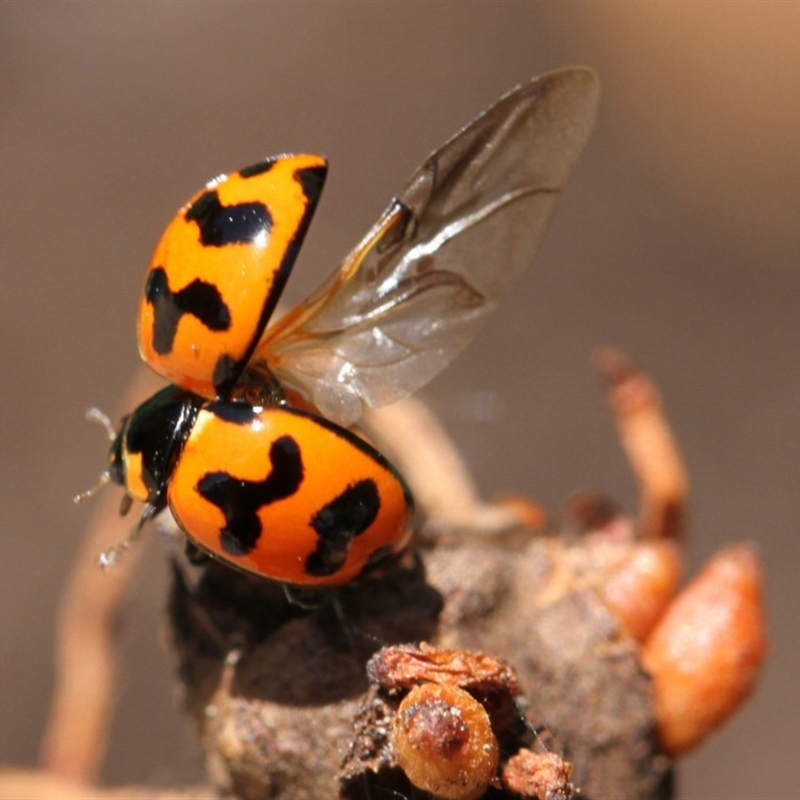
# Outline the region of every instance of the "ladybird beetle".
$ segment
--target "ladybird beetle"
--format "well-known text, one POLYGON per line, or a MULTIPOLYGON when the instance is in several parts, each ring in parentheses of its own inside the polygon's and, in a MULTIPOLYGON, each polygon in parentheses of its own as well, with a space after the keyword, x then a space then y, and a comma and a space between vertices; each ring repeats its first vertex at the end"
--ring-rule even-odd
POLYGON ((137 317, 140 355, 171 384, 135 409, 113 435, 106 478, 124 486, 127 498, 145 503, 133 535, 106 558, 112 561, 146 522, 167 505, 191 544, 237 568, 298 587, 344 584, 396 556, 409 544, 414 502, 401 476, 379 452, 350 430, 366 409, 388 404, 415 392, 448 364, 474 336, 502 294, 532 261, 571 167, 588 139, 597 107, 598 83, 592 70, 574 66, 532 79, 501 98, 426 160, 367 235, 324 284, 304 302, 267 328, 318 202, 328 163, 317 155, 281 155, 211 181, 181 209, 162 235, 147 274, 137 317))

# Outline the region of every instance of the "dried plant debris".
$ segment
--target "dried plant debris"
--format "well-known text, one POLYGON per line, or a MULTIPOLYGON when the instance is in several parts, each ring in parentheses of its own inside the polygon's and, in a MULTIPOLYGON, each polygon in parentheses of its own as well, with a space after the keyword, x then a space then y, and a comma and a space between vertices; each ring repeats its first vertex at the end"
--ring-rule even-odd
POLYGON ((730 716, 752 692, 767 650, 761 584, 761 571, 756 551, 752 545, 740 543, 730 546, 714 556, 701 572, 680 594, 666 612, 645 644, 642 663, 653 677, 659 740, 662 749, 673 755, 687 752, 695 747, 730 716))
POLYGON ((423 683, 412 688, 401 702, 394 717, 391 735, 391 744, 395 759, 413 786, 424 789, 434 796, 455 800, 475 800, 483 795, 496 778, 499 761, 499 746, 487 711, 470 693, 452 684, 423 683))
POLYGON ((390 785, 403 796, 416 796, 421 789, 429 796, 451 800, 473 800, 485 796, 553 797, 572 798, 574 787, 569 782, 571 767, 554 754, 542 752, 543 761, 524 744, 534 743, 541 748, 541 740, 516 703, 520 689, 513 671, 504 663, 483 653, 435 648, 423 643, 419 647, 407 646, 382 648, 369 662, 368 671, 374 687, 357 723, 360 736, 345 762, 346 796, 361 797, 363 785, 371 785, 374 797, 378 787, 390 785), (387 724, 375 728, 370 721, 379 718, 392 721, 386 736, 387 724), (401 770, 411 786, 401 787, 397 767, 401 770), (382 734, 370 741, 370 730, 380 730, 382 734), (561 771, 554 768, 555 762, 562 765, 561 771))
MULTIPOLYGON (((669 761, 657 752, 650 682, 640 668, 638 646, 595 593, 583 587, 540 605, 536 600, 566 555, 556 539, 533 539, 523 552, 498 549, 489 537, 466 537, 460 548, 438 547, 425 554, 425 570, 417 563, 398 566, 384 577, 340 590, 332 601, 312 611, 293 606, 267 584, 212 564, 193 586, 178 570, 171 605, 174 646, 185 704, 196 723, 215 785, 238 797, 329 797, 366 798, 387 796, 431 796, 415 790, 394 750, 400 723, 428 722, 423 731, 455 719, 441 710, 448 704, 476 726, 476 702, 491 723, 480 747, 498 741, 498 762, 536 744, 533 725, 549 728, 549 749, 573 763, 572 781, 588 797, 668 797, 669 761), (422 711, 399 710, 404 695, 425 685, 430 703, 411 703, 422 711), (409 646, 407 642, 436 641, 443 649, 409 646), (513 653, 513 668, 496 658, 491 653, 513 653), (231 614, 237 596, 243 609, 231 614), (381 650, 390 641, 404 646, 381 650)), ((480 773, 470 791, 483 782, 490 796, 516 796, 503 786, 491 758, 475 767, 480 773)), ((450 734, 458 740, 457 724, 450 734)))
POLYGON ((523 798, 536 798, 540 800, 568 800, 576 796, 576 789, 570 781, 573 767, 555 753, 535 753, 526 749, 522 749, 508 760, 503 768, 502 779, 504 786, 516 796, 523 798))
POLYGON ((408 689, 426 682, 451 685, 481 693, 504 691, 512 695, 519 695, 519 687, 513 672, 503 661, 485 654, 462 651, 450 651, 433 647, 423 642, 419 646, 405 645, 384 648, 367 663, 367 674, 370 680, 388 690, 408 689))

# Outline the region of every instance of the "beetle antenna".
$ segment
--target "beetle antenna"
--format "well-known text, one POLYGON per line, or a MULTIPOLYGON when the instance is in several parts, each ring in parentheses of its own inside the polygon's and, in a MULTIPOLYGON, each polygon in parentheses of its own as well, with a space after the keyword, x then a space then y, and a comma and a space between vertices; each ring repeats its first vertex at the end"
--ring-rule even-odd
POLYGON ((110 481, 111 477, 110 471, 106 470, 100 476, 97 482, 91 487, 73 497, 73 502, 77 504, 85 501, 94 495, 104 486, 110 481))
MULTIPOLYGON (((85 412, 85 417, 88 421, 101 424, 106 433, 108 439, 112 442, 116 439, 117 433, 109 416, 96 407, 91 407, 85 412)), ((83 502, 93 496, 104 486, 110 481, 111 477, 110 471, 106 470, 100 476, 97 482, 91 487, 73 497, 73 502, 77 504, 83 502)))
POLYGON ((115 440, 117 433, 109 416, 96 407, 90 407, 85 414, 87 421, 100 424, 105 429, 108 439, 113 442, 115 440))

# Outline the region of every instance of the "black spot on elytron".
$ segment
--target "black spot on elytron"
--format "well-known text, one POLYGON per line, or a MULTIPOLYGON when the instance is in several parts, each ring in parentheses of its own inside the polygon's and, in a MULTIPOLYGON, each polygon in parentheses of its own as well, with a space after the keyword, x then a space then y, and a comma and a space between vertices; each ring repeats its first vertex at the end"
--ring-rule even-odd
POLYGON ((248 178, 257 176, 263 174, 271 169, 279 159, 276 158, 271 158, 245 168, 239 170, 239 175, 243 178, 248 178))
POLYGON ((306 571, 311 575, 320 577, 334 574, 345 562, 350 544, 354 538, 368 529, 377 518, 380 507, 380 496, 376 485, 373 480, 365 479, 351 486, 314 514, 310 521, 311 526, 319 536, 318 548, 306 560, 306 571))
POLYGON ((213 189, 202 194, 192 205, 185 214, 185 220, 197 223, 202 244, 209 247, 221 247, 233 244, 246 244, 269 232, 272 226, 272 218, 266 205, 260 202, 248 202, 227 206, 221 205, 218 193, 213 189))
POLYGON ((235 556, 244 555, 254 549, 262 533, 261 523, 256 513, 260 508, 273 502, 289 497, 297 491, 303 479, 303 467, 299 445, 291 436, 283 436, 274 441, 270 449, 271 472, 264 480, 256 481, 238 479, 223 471, 205 474, 197 483, 197 491, 208 501, 220 508, 227 522, 220 532, 220 545, 225 552, 235 556))
POLYGON ((164 355, 171 352, 180 320, 186 314, 196 317, 207 329, 214 331, 223 331, 229 329, 231 322, 230 312, 216 287, 198 279, 193 281, 181 290, 174 292, 170 289, 166 272, 162 267, 156 267, 150 272, 145 289, 146 300, 153 306, 154 320, 152 345, 157 354, 164 355))

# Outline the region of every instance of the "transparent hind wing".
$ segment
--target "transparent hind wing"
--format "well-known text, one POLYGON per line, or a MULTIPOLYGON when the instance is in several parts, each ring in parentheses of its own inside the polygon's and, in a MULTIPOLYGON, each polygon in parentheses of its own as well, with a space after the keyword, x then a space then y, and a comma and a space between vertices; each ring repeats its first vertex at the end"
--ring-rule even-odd
POLYGON ((335 272, 315 293, 267 331, 251 363, 263 363, 285 384, 306 396, 325 416, 347 427, 356 422, 366 407, 378 408, 415 392, 437 374, 467 345, 496 305, 497 300, 533 261, 569 172, 588 139, 595 117, 599 91, 598 79, 589 68, 567 68, 532 79, 503 97, 435 152, 418 169, 375 226, 335 272))

